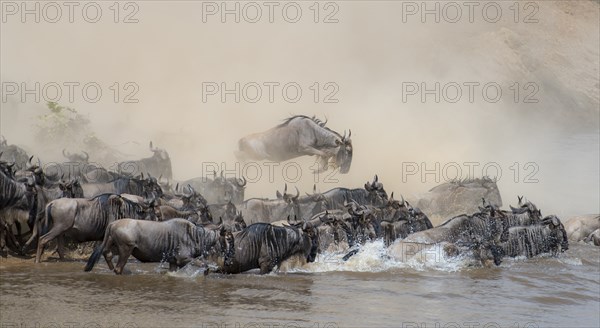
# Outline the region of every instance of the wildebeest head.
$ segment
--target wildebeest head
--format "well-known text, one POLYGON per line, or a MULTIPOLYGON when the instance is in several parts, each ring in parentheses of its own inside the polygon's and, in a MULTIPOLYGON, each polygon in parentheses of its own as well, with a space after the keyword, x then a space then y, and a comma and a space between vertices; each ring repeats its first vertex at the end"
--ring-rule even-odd
POLYGON ((307 262, 314 262, 316 258, 318 252, 319 246, 319 237, 318 232, 316 228, 312 223, 308 222, 302 222, 293 226, 302 230, 304 241, 305 257, 306 255, 307 262))
POLYGON ((368 197, 372 204, 375 205, 384 204, 388 200, 388 196, 384 188, 382 183, 378 181, 378 175, 375 175, 373 181, 365 183, 364 189, 368 192, 368 197))
POLYGON ((245 191, 245 187, 247 183, 246 179, 242 176, 241 178, 231 178, 227 179, 227 181, 231 190, 231 200, 235 203, 239 203, 243 202, 244 198, 245 191))
POLYGON ((335 165, 340 168, 340 173, 345 174, 349 172, 351 165, 353 153, 353 148, 351 138, 350 140, 351 134, 351 129, 347 138, 344 130, 344 136, 340 139, 335 141, 339 148, 335 158, 335 165))
MULTIPOLYGON (((10 178, 14 178, 14 167, 15 163, 9 163, 5 161, 0 160, 0 171, 2 171, 6 176, 10 178)), ((0 158, 2 154, 0 151, 0 158)))
POLYGON ((287 184, 285 184, 285 186, 283 194, 282 194, 278 191, 276 191, 276 195, 277 199, 279 199, 283 200, 287 203, 289 204, 297 202, 297 201, 299 197, 300 193, 297 187, 296 188, 297 193, 296 196, 287 193, 287 184))
POLYGON ((158 198, 163 196, 163 191, 156 178, 152 177, 148 172, 147 176, 147 178, 143 180, 143 192, 146 197, 153 197, 158 198))
POLYGON ((150 141, 149 146, 150 151, 151 151, 155 154, 152 156, 160 159, 163 160, 167 160, 169 159, 169 155, 166 150, 157 147, 153 147, 153 145, 152 141, 150 141))
POLYGON ((542 220, 542 223, 545 224, 554 232, 553 236, 554 240, 549 241, 558 246, 560 245, 560 251, 563 252, 569 249, 567 234, 566 230, 564 226, 558 217, 554 215, 549 215, 542 220))
POLYGON ((199 193, 189 184, 187 186, 188 190, 189 188, 190 193, 186 195, 182 195, 180 196, 183 202, 183 206, 184 208, 193 209, 197 209, 203 207, 207 207, 208 203, 204 197, 199 193))
POLYGON ((23 178, 34 178, 35 184, 41 186, 46 184, 47 178, 42 168, 41 160, 38 157, 38 163, 36 164, 32 163, 33 156, 31 156, 26 164, 25 170, 17 172, 16 177, 20 180, 23 178))
POLYGON ((222 225, 219 228, 219 238, 220 250, 224 258, 224 264, 226 267, 232 265, 234 260, 235 253, 235 249, 234 238, 232 229, 222 225))
POLYGON ((82 150, 82 154, 72 153, 66 151, 66 149, 63 149, 62 153, 64 157, 68 159, 71 162, 84 163, 88 163, 89 158, 89 154, 87 152, 83 151, 82 150))
POLYGON ((159 206, 159 201, 158 203, 154 197, 149 199, 145 199, 136 210, 138 217, 146 220, 157 221, 162 217, 159 206))
POLYGON ((76 178, 68 181, 64 181, 60 180, 58 183, 59 188, 62 192, 62 197, 71 198, 82 198, 84 197, 83 190, 79 181, 80 180, 76 178))
POLYGON ((329 204, 326 197, 321 193, 317 192, 316 185, 313 185, 313 193, 311 194, 306 193, 306 194, 308 198, 306 199, 310 202, 315 203, 315 205, 313 209, 313 213, 319 213, 325 211, 328 207, 329 204))
POLYGON ((519 208, 515 208, 511 206, 510 207, 513 214, 518 214, 529 213, 530 217, 535 218, 533 219, 541 220, 542 216, 541 212, 534 204, 527 200, 527 201, 523 203, 522 199, 523 199, 522 195, 521 197, 518 197, 520 207, 519 208))
POLYGON ((241 211, 239 211, 236 215, 234 219, 234 223, 232 227, 232 230, 235 231, 240 231, 246 228, 248 226, 247 225, 243 217, 243 215, 241 211))
POLYGON ((198 212, 200 219, 200 223, 204 224, 207 223, 212 223, 214 222, 213 219, 211 212, 209 210, 208 206, 200 206, 199 210, 198 208, 198 212))

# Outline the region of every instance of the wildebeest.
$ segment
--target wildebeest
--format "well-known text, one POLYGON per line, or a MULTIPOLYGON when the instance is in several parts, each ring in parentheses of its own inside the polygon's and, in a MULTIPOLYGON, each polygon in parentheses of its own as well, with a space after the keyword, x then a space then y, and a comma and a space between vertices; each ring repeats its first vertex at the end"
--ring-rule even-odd
POLYGON ((121 219, 108 225, 102 244, 97 247, 89 258, 84 270, 89 272, 103 254, 109 267, 117 274, 121 274, 128 258, 132 255, 137 259, 143 262, 169 262, 169 270, 173 271, 184 266, 199 256, 215 261, 223 257, 226 250, 226 240, 227 234, 232 234, 223 228, 216 230, 209 230, 182 219, 174 219, 162 222, 157 222, 128 219, 121 219), (114 268, 112 258, 113 254, 118 254, 118 262, 114 268))
POLYGON ((345 188, 335 188, 325 192, 322 194, 327 203, 328 210, 345 209, 344 203, 351 201, 354 201, 361 205, 367 205, 380 206, 385 205, 388 199, 388 195, 384 189, 383 184, 378 180, 378 176, 375 175, 372 182, 365 183, 364 188, 349 189, 345 188))
POLYGON ((0 159, 9 162, 14 163, 17 170, 24 169, 29 158, 30 158, 26 151, 19 147, 15 145, 8 145, 6 139, 2 136, 0 136, 0 159))
POLYGON ((384 213, 390 215, 383 215, 381 224, 381 228, 385 244, 388 246, 397 239, 403 239, 413 233, 433 228, 432 224, 428 217, 418 208, 411 207, 404 199, 400 202, 393 199, 393 193, 387 206, 383 210, 384 213))
POLYGON ((484 197, 489 204, 501 207, 503 203, 496 181, 487 177, 481 178, 473 178, 449 181, 436 186, 427 192, 421 195, 413 202, 415 206, 419 208, 427 214, 434 225, 438 225, 448 218, 460 215, 464 213, 475 213, 478 209, 478 202, 484 197))
POLYGON ((433 244, 442 242, 461 243, 469 243, 476 237, 480 239, 492 240, 499 240, 507 227, 503 225, 500 221, 495 219, 484 213, 476 213, 469 215, 464 214, 448 220, 439 226, 429 229, 408 235, 404 240, 406 242, 413 242, 429 244, 433 244))
POLYGON ((72 179, 64 183, 61 179, 56 187, 50 188, 36 186, 36 198, 34 204, 36 214, 29 216, 27 223, 32 232, 31 236, 23 246, 22 249, 22 253, 25 253, 32 242, 38 239, 42 223, 45 216, 45 212, 47 204, 54 200, 62 198, 83 198, 83 191, 78 179, 72 179))
POLYGON ((154 176, 159 177, 161 176, 167 179, 172 179, 172 169, 170 157, 166 150, 159 148, 153 146, 151 141, 148 148, 154 153, 153 156, 134 161, 126 161, 118 164, 118 169, 120 173, 124 173, 132 175, 137 175, 147 172, 154 176))
POLYGON ((106 193, 123 194, 131 194, 145 197, 146 198, 158 198, 162 196, 162 189, 155 178, 151 176, 144 178, 142 174, 140 178, 122 176, 116 179, 106 183, 90 183, 82 185, 85 197, 94 197, 98 195, 106 193))
POLYGON ((189 188, 189 193, 185 194, 174 194, 174 197, 163 203, 165 205, 169 205, 179 210, 186 211, 199 209, 201 207, 206 207, 208 204, 207 200, 191 186, 187 185, 188 190, 189 188))
POLYGON ((241 211, 238 211, 236 207, 232 202, 229 202, 225 204, 214 204, 207 206, 212 216, 216 221, 217 217, 225 227, 229 229, 233 232, 239 231, 247 227, 241 211))
POLYGON ((234 254, 230 254, 224 259, 225 264, 221 267, 221 271, 225 273, 239 273, 254 269, 259 267, 261 274, 269 273, 287 259, 295 255, 300 255, 308 262, 314 262, 317 254, 319 243, 317 230, 308 221, 294 226, 277 227, 266 223, 257 223, 250 225, 245 229, 234 235, 233 244, 234 254))
POLYGON ((522 226, 512 227, 508 229, 508 236, 506 241, 502 243, 503 255, 511 257, 522 256, 531 257, 545 253, 549 253, 556 255, 560 252, 565 252, 568 248, 568 240, 566 231, 560 220, 556 216, 552 215, 542 219, 542 224, 530 226, 522 226))
POLYGON ((298 189, 295 196, 287 193, 287 183, 282 195, 278 190, 276 193, 277 199, 272 199, 252 198, 245 201, 238 207, 244 214, 244 218, 248 224, 258 223, 259 222, 268 223, 284 219, 290 216, 294 216, 299 217, 299 207, 297 202, 299 197, 299 193, 298 189))
POLYGON ((225 178, 222 171, 220 176, 218 176, 215 171, 214 175, 215 175, 214 179, 206 177, 198 177, 181 182, 182 185, 189 185, 192 187, 205 197, 209 204, 218 204, 225 203, 229 201, 233 202, 235 204, 239 204, 244 201, 245 188, 247 181, 243 178, 237 178, 235 177, 225 178))
POLYGON ((58 163, 49 163, 44 166, 45 174, 52 177, 61 177, 61 176, 73 178, 79 178, 86 182, 98 182, 95 172, 91 174, 92 179, 89 179, 87 173, 98 169, 97 165, 89 163, 89 154, 84 151, 80 154, 76 153, 71 153, 63 149, 62 155, 69 161, 58 163))
POLYGON ((36 254, 36 264, 41 261, 42 252, 46 244, 57 237, 59 258, 64 259, 63 243, 63 236, 66 235, 76 242, 97 241, 103 239, 106 228, 111 222, 125 217, 129 218, 154 220, 155 216, 153 211, 143 204, 137 203, 115 194, 102 194, 90 199, 74 198, 76 199, 63 198, 52 201, 46 207, 45 216, 41 231, 36 254))
POLYGON ((319 172, 327 171, 330 164, 335 168, 339 167, 341 174, 348 173, 352 162, 353 150, 351 139, 351 131, 347 138, 344 131, 344 136, 324 126, 326 123, 319 120, 302 115, 296 115, 287 119, 282 123, 271 129, 264 132, 252 134, 241 138, 238 142, 238 150, 234 153, 240 161, 253 160, 266 160, 280 162, 306 155, 311 156, 317 156, 319 163, 319 172))
POLYGON ((297 199, 298 211, 299 219, 305 220, 309 220, 316 215, 325 211, 328 209, 328 203, 326 197, 321 193, 317 192, 315 184, 313 187, 313 193, 311 194, 306 193, 306 196, 301 196, 297 199))
POLYGON ((351 228, 344 220, 342 210, 337 210, 332 213, 328 211, 315 215, 311 221, 314 222, 317 218, 321 223, 315 226, 317 227, 319 238, 319 253, 328 252, 347 251, 353 244, 353 237, 351 228))
POLYGON ((37 212, 37 192, 35 184, 30 180, 24 183, 18 182, 5 174, 4 171, 0 171, 0 224, 2 227, 0 231, 0 251, 4 252, 7 244, 13 247, 15 251, 19 251, 20 246, 13 233, 13 228, 34 219, 37 212))

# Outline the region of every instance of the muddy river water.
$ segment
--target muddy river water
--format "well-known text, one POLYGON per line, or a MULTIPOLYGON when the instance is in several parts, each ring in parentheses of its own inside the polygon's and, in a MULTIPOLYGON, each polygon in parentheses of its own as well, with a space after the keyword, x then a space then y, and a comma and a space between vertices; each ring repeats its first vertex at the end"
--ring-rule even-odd
POLYGON ((0 259, 1 327, 304 327, 518 327, 599 327, 600 321, 600 248, 581 244, 573 244, 567 252, 557 257, 545 256, 528 259, 506 259, 499 267, 487 268, 472 266, 464 259, 435 258, 421 261, 390 259, 382 243, 375 242, 366 246, 347 262, 338 261, 337 255, 321 256, 315 262, 303 267, 261 276, 253 272, 237 275, 204 275, 194 266, 185 267, 174 273, 167 273, 167 264, 128 262, 124 276, 113 275, 102 259, 92 272, 83 272, 84 261, 58 262, 51 257, 41 264, 34 265, 32 260, 0 259))

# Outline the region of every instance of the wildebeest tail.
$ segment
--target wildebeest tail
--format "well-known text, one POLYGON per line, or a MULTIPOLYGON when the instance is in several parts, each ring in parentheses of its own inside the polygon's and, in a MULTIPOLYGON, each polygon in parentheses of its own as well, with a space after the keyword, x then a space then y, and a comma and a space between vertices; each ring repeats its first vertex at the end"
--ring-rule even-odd
POLYGON ((84 269, 85 273, 91 271, 100 258, 111 237, 110 236, 111 225, 109 224, 106 230, 103 242, 95 248, 93 252, 88 260, 84 269))
POLYGON ((49 226, 52 222, 52 215, 51 213, 53 204, 51 202, 47 207, 44 221, 41 227, 41 232, 40 236, 42 236, 48 233, 49 229, 49 226))

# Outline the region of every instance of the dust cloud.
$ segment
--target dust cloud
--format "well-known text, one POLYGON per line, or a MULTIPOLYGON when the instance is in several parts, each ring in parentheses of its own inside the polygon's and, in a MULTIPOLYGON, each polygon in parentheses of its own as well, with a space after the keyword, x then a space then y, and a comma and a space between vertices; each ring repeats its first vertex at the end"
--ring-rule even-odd
MULTIPOLYGON (((327 126, 337 131, 352 130, 354 157, 350 174, 313 175, 311 169, 313 158, 300 158, 301 176, 297 183, 293 166, 284 179, 283 164, 276 166, 271 180, 267 166, 259 164, 262 175, 247 187, 246 197, 274 197, 276 189, 297 187, 303 192, 310 192, 315 181, 321 192, 339 186, 360 187, 377 173, 387 190, 412 198, 457 175, 457 165, 463 178, 470 172, 464 162, 473 162, 475 176, 486 174, 497 178, 505 206, 516 203, 516 195, 524 195, 540 207, 544 214, 569 215, 600 211, 599 195, 599 5, 597 1, 537 1, 537 11, 522 4, 518 15, 507 6, 513 3, 498 2, 503 14, 497 23, 486 22, 479 5, 474 11, 474 23, 468 22, 467 7, 462 6, 463 15, 457 23, 448 23, 449 11, 437 24, 431 14, 423 24, 420 14, 403 16, 408 8, 401 2, 344 1, 327 8, 321 3, 317 24, 312 3, 298 2, 303 14, 297 23, 287 23, 281 13, 282 4, 274 9, 274 23, 269 23, 268 10, 261 2, 262 15, 257 23, 248 23, 243 15, 238 24, 230 14, 224 24, 218 14, 203 17, 203 2, 146 1, 137 3, 134 23, 122 23, 131 8, 122 7, 115 24, 115 12, 101 1, 102 17, 97 23, 88 23, 75 11, 74 23, 70 23, 63 7, 63 16, 58 23, 22 21, 19 15, 6 16, 1 33, 1 81, 20 84, 79 82, 72 103, 67 99, 65 86, 60 104, 73 107, 91 120, 90 132, 129 159, 150 156, 148 140, 170 152, 175 180, 182 180, 203 175, 213 162, 234 171, 237 140, 245 135, 269 129, 294 113, 329 119, 327 126), (233 89, 236 81, 250 93, 238 101, 230 94, 221 102, 220 94, 203 96, 203 82, 233 89), (441 97, 403 94, 403 86, 424 84, 431 90, 439 81, 441 97), (101 86, 102 96, 95 104, 82 98, 81 86, 92 81, 101 86), (303 93, 295 104, 283 98, 281 90, 286 83, 298 83, 303 93), (502 94, 496 103, 482 97, 483 84, 500 85, 502 94), (134 90, 122 87, 130 81, 140 88, 132 97, 138 103, 125 103, 124 98, 134 90), (261 86, 262 96, 255 104, 246 100, 255 96, 250 82, 261 86), (479 83, 470 102, 464 83, 479 83), (454 97, 454 85, 461 85, 462 96, 456 103, 447 100, 454 97), (268 97, 268 82, 277 82, 272 103, 268 97), (120 92, 115 102, 112 86, 118 81, 120 92), (406 169, 415 164, 420 171, 408 176, 406 169), (438 172, 421 176, 421 169, 435 170, 438 162, 438 172), (320 92, 315 102, 315 81, 320 92), (338 102, 324 102, 327 95, 338 102), (328 18, 338 22, 323 23, 328 18)), ((82 148, 80 139, 68 145, 42 146, 33 137, 38 116, 46 112, 44 98, 38 104, 31 95, 23 102, 19 92, 2 100, 0 130, 10 143, 18 144, 47 161, 60 159, 63 146, 74 152, 82 148)), ((256 175, 256 169, 246 167, 248 175, 256 175)), ((103 161, 92 154, 91 161, 103 161)))

